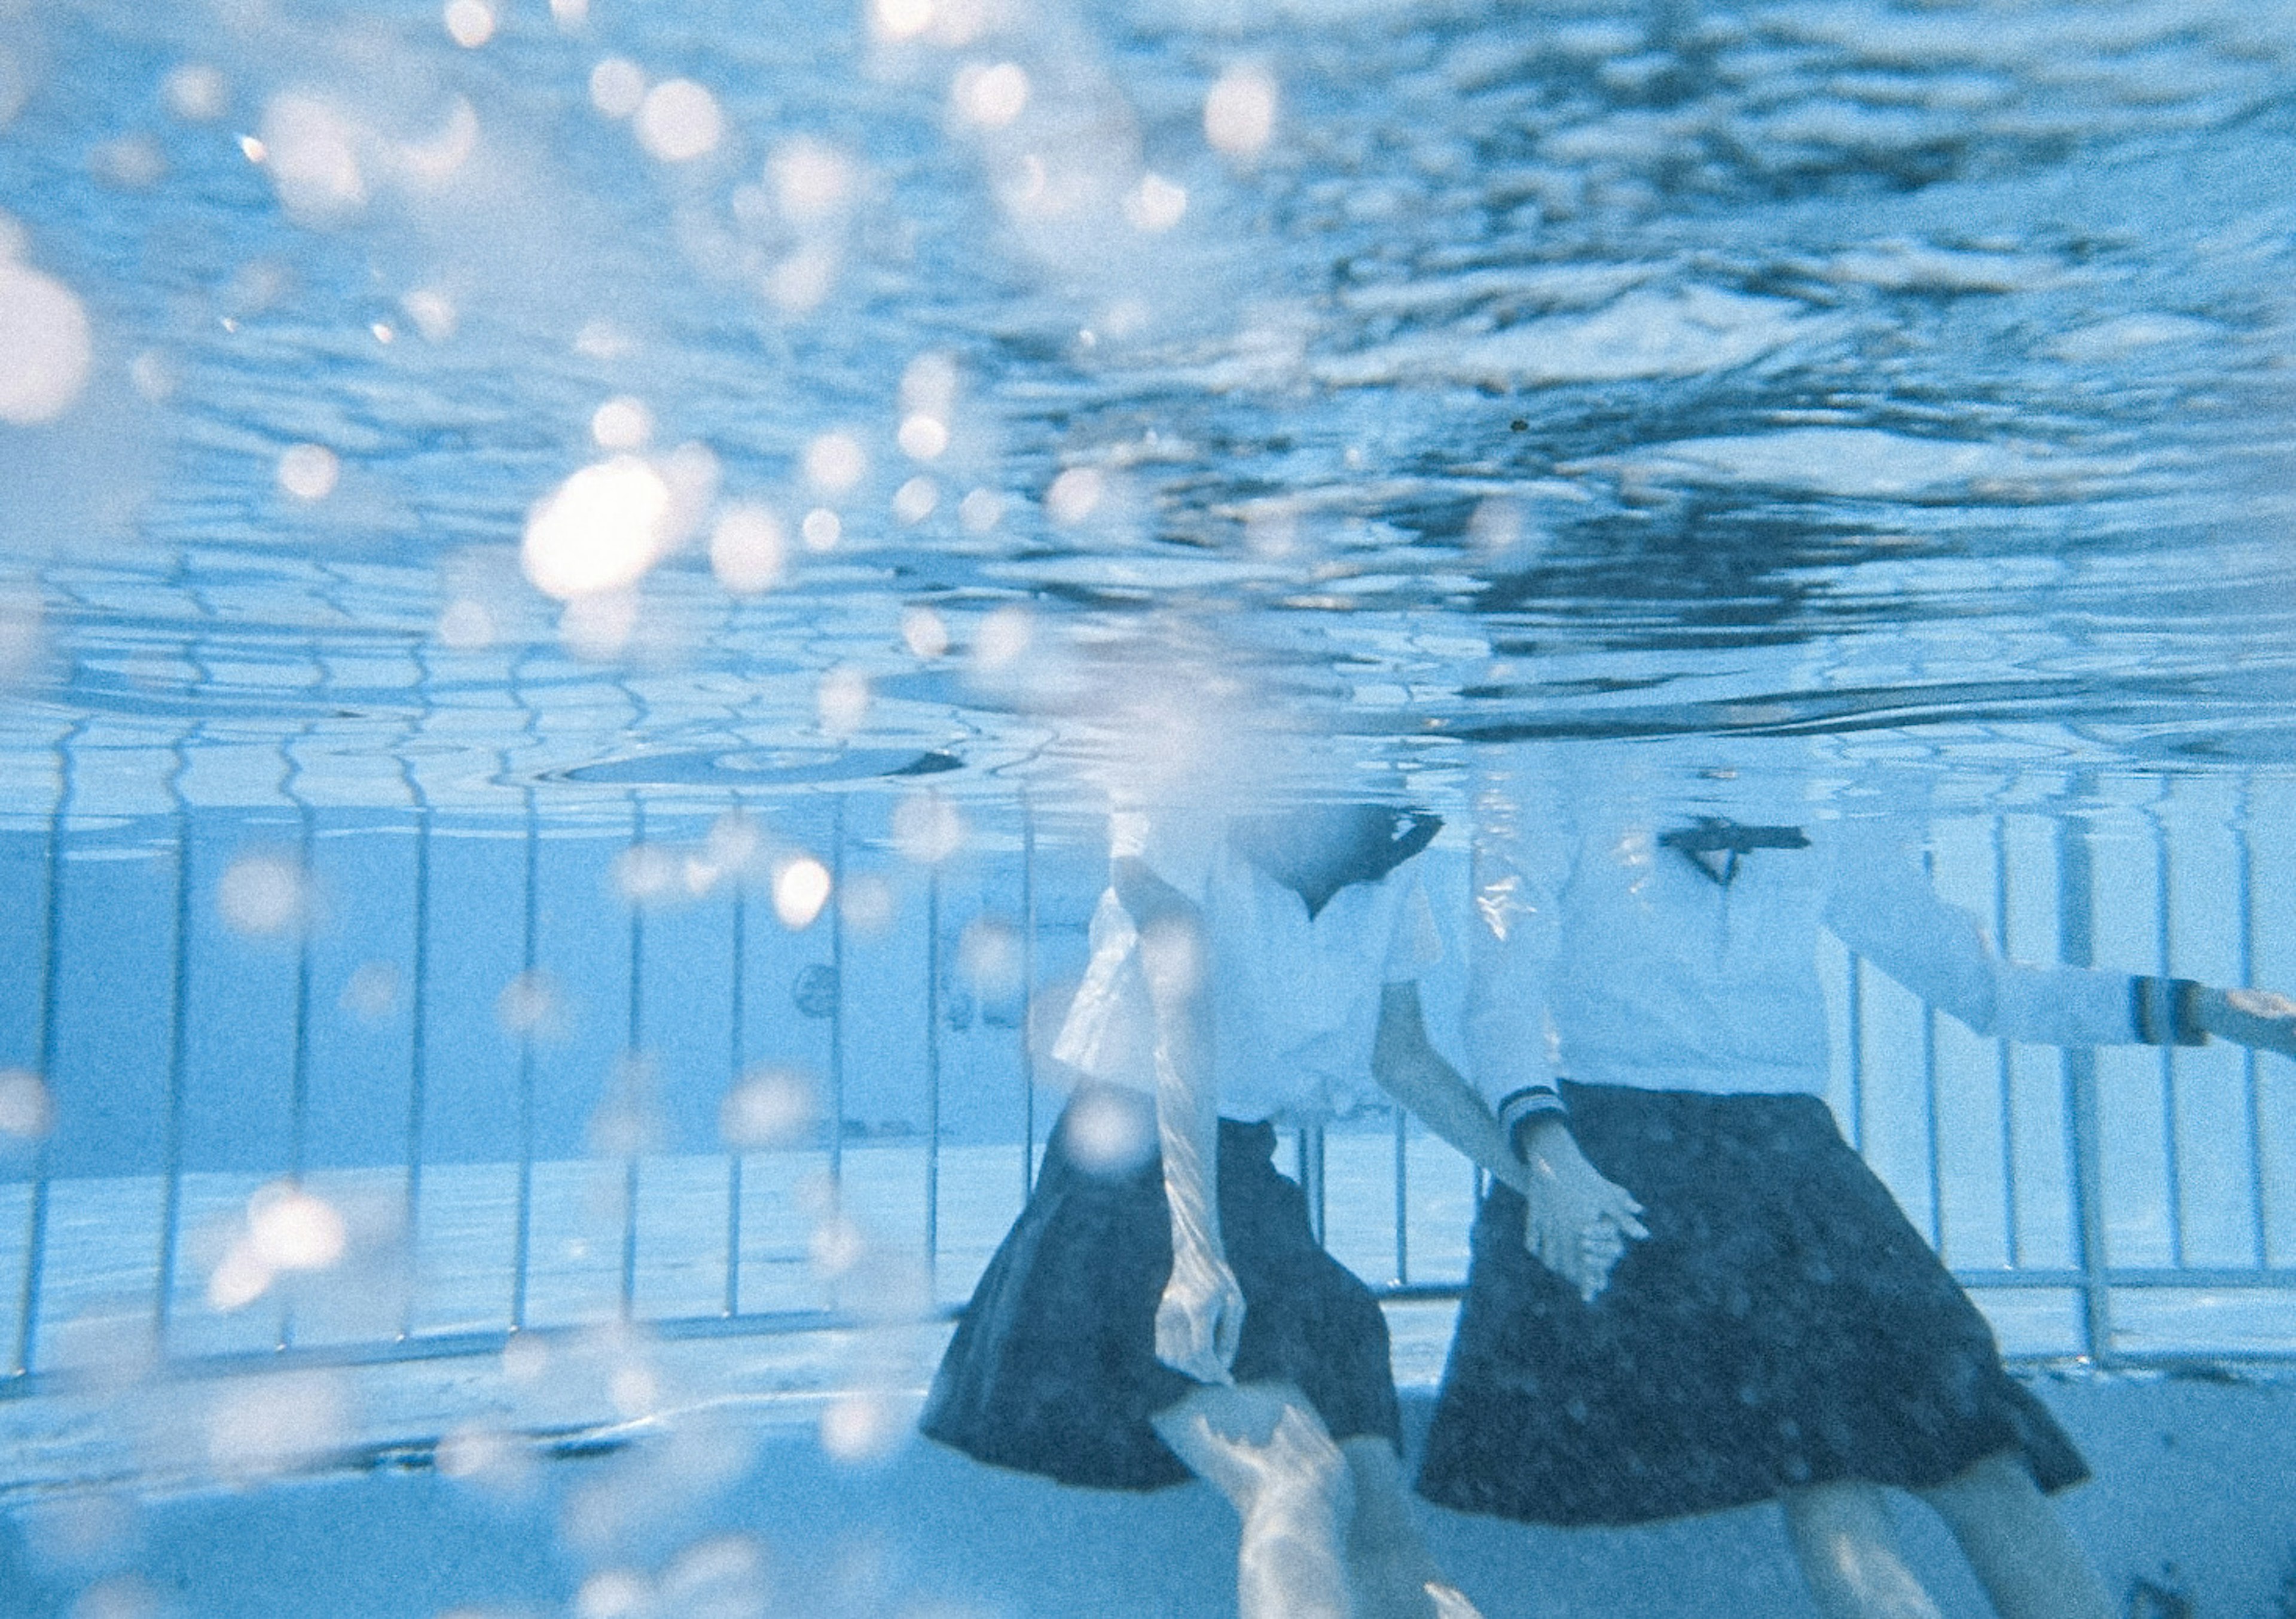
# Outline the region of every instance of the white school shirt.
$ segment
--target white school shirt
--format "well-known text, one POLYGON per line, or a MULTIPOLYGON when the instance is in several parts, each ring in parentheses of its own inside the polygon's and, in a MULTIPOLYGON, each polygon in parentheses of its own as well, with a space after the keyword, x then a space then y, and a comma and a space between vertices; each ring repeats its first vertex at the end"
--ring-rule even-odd
MULTIPOLYGON (((1824 1092, 1832 1056, 1816 949, 1821 926, 1918 997, 1981 1034, 2039 1044, 2083 1046, 2137 1040, 2131 977, 2120 973, 2025 966, 2002 958, 1972 915, 1938 898, 1921 866, 1887 823, 1796 820, 1807 848, 1758 848, 1740 854, 1726 884, 1660 839, 1700 816, 1612 796, 1592 785, 1579 799, 1517 772, 1493 771, 1480 797, 1474 865, 1476 912, 1464 1033, 1474 1083, 1492 1101, 1562 1075, 1587 1083, 1705 1092, 1824 1092)), ((1783 829, 1800 805, 1765 814, 1783 829)))
MULTIPOLYGON (((1377 880, 1342 887, 1312 919, 1302 898, 1237 853, 1228 842, 1225 819, 1198 813, 1124 813, 1111 817, 1111 857, 1137 857, 1199 908, 1209 949, 1204 971, 1213 1034, 1212 1066, 1223 1118, 1309 1122, 1342 1114, 1380 1097, 1370 1068, 1384 984, 1414 982, 1443 951, 1414 858, 1377 880)), ((1138 960, 1137 932, 1112 889, 1103 895, 1091 925, 1091 961, 1052 1051, 1054 1058, 1095 1080, 1153 1091, 1153 1019, 1138 960)))

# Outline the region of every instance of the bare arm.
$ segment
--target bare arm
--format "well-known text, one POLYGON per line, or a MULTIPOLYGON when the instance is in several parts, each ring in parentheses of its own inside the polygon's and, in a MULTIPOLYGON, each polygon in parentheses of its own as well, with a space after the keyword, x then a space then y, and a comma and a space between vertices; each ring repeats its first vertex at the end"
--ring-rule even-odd
POLYGON ((1218 1093, 1211 1064, 1212 1041, 1203 979, 1209 965, 1200 916, 1193 905, 1139 859, 1116 860, 1113 884, 1140 933, 1140 957, 1155 1020, 1156 1108, 1164 1186, 1170 1217, 1173 1264, 1156 1316, 1158 1360, 1201 1383, 1228 1383, 1245 1313, 1242 1296, 1225 1256, 1218 1214, 1218 1093))
POLYGON ((1450 1144, 1526 1199, 1526 1249, 1591 1301, 1601 1293, 1628 1241, 1646 1237, 1640 1204, 1623 1188, 1603 1178, 1584 1156, 1561 1115, 1550 1114, 1524 1127, 1526 1153, 1519 1157, 1483 1099, 1428 1042, 1415 983, 1385 985, 1374 1059, 1374 1075, 1388 1092, 1450 1144))

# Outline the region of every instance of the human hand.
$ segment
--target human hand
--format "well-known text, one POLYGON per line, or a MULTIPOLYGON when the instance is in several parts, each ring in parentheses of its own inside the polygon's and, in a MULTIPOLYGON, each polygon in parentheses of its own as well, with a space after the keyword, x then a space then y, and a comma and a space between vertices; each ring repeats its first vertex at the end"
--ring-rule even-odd
POLYGON ((2202 990, 2197 998, 2197 1021, 2209 1032, 2245 1046, 2296 1056, 2296 1001, 2277 993, 2250 989, 2219 990, 2202 990))
POLYGON ((1647 1237, 1648 1230, 1639 1219, 1643 1207, 1625 1188, 1605 1179, 1586 1158, 1561 1118, 1543 1120, 1531 1128, 1525 1167, 1525 1248, 1554 1273, 1576 1287, 1588 1304, 1603 1291, 1630 1241, 1647 1237))
POLYGON ((1155 1349, 1159 1361, 1202 1384, 1233 1384, 1232 1364, 1239 1345, 1246 1303, 1233 1272, 1221 1253, 1201 1245, 1184 1244, 1175 1253, 1173 1268, 1159 1304, 1155 1324, 1155 1349))

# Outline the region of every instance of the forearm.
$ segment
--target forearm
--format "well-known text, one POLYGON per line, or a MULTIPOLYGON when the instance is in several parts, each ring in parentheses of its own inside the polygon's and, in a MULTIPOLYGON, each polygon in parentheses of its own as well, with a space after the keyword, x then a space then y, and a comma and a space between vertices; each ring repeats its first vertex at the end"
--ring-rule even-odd
POLYGON ((1431 1051, 1425 1060, 1402 1060, 1376 1071, 1376 1078, 1391 1097, 1436 1134, 1493 1177, 1520 1191, 1523 1186, 1523 1166, 1485 1102, 1449 1064, 1431 1051))
POLYGON ((1150 907, 1148 919, 1141 923, 1143 962, 1155 1017, 1156 1116, 1175 1256, 1194 1253, 1224 1255, 1218 1215, 1218 1096, 1207 998, 1203 984, 1205 943, 1193 908, 1181 901, 1177 908, 1150 907))
POLYGON ((1374 1074, 1384 1090, 1439 1137, 1494 1177, 1519 1190, 1523 1187, 1523 1165, 1490 1109, 1471 1084, 1427 1042, 1414 988, 1392 984, 1385 992, 1378 1039, 1374 1052, 1374 1074))

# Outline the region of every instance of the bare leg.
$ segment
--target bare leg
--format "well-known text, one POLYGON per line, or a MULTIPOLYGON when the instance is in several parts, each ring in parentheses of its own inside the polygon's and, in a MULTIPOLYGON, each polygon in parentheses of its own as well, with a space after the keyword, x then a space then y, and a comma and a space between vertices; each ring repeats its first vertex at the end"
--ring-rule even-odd
POLYGON ((1480 1619, 1473 1605, 1447 1582, 1422 1539, 1411 1508, 1399 1458, 1384 1438, 1358 1435, 1340 1442, 1352 1479, 1355 1508, 1346 1540, 1348 1573, 1354 1596, 1357 1619, 1480 1619))
POLYGON ((2005 1452, 1981 1461, 1943 1485, 1916 1493, 1945 1520, 2002 1619, 2110 1619, 2111 1602, 2083 1552, 2014 1452, 2005 1452))
POLYGON ((1305 1396, 1288 1383, 1201 1387, 1152 1418, 1157 1432, 1185 1465, 1227 1496, 1242 1519, 1238 1575, 1239 1619, 1353 1619, 1341 1545, 1355 1507, 1349 1468, 1305 1396))
POLYGON ((1939 1608, 1902 1558, 1890 1528, 1886 1500, 1880 1486, 1856 1482, 1830 1483, 1791 1491, 1782 1498, 1790 1538, 1813 1600, 1827 1619, 1941 1619, 1939 1608))

